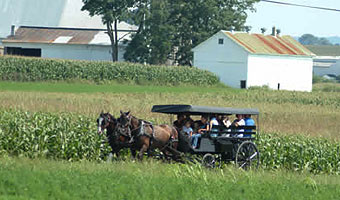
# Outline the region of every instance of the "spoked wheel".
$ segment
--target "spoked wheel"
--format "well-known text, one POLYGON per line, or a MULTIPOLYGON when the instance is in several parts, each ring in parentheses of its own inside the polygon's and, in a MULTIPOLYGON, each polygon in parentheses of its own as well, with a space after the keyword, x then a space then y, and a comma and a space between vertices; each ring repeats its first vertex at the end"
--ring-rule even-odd
POLYGON ((242 143, 241 144, 238 148, 236 155, 235 162, 237 168, 240 168, 245 170, 256 169, 259 167, 260 161, 260 157, 259 152, 256 146, 253 142, 249 141, 246 141, 242 143))
POLYGON ((216 161, 215 156, 209 153, 208 153, 204 155, 202 159, 202 165, 208 168, 214 168, 215 166, 216 161))

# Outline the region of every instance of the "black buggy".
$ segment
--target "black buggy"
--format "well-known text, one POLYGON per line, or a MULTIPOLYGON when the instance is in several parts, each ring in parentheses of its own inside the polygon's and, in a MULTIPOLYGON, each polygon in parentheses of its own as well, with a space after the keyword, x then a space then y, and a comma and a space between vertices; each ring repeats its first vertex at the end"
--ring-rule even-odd
POLYGON ((259 152, 257 146, 252 142, 255 140, 255 136, 259 131, 259 111, 256 109, 244 109, 220 107, 196 106, 192 105, 154 105, 151 112, 171 114, 171 120, 173 123, 173 114, 177 115, 180 114, 193 116, 202 115, 210 116, 217 115, 233 115, 235 114, 256 116, 255 121, 257 126, 233 126, 227 127, 223 125, 214 125, 212 128, 215 132, 207 131, 201 136, 198 148, 194 149, 191 145, 190 138, 182 132, 179 133, 178 142, 179 142, 177 150, 188 155, 197 155, 196 158, 199 158, 203 165, 209 167, 221 166, 222 163, 234 162, 238 168, 247 169, 254 169, 258 168, 260 161, 259 152), (245 133, 249 136, 244 138, 245 133))

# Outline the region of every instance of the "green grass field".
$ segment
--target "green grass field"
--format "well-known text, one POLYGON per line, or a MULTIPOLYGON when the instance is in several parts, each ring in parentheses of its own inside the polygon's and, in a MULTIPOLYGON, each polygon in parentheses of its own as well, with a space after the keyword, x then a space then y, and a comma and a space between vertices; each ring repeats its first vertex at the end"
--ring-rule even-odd
POLYGON ((0 91, 9 91, 32 92, 42 92, 65 93, 155 93, 164 92, 173 93, 196 92, 204 92, 204 93, 224 91, 235 92, 240 92, 237 90, 223 86, 200 87, 192 86, 164 86, 140 85, 111 83, 101 84, 96 84, 89 82, 80 83, 80 82, 69 83, 63 82, 6 82, 2 81, 0 84, 0 91))
POLYGON ((252 172, 246 172, 232 168, 226 168, 222 170, 207 170, 197 166, 174 164, 167 164, 151 161, 140 163, 134 163, 130 161, 125 161, 113 163, 99 163, 79 162, 75 163, 46 160, 30 160, 22 158, 1 157, 0 162, 0 199, 208 199, 255 199, 298 199, 338 199, 340 195, 340 183, 338 176, 320 175, 279 171, 273 172, 264 171, 252 172))
MULTIPOLYGON (((3 155, 0 159, 0 199, 157 199, 337 199, 340 195, 340 187, 339 176, 331 175, 313 175, 303 172, 283 171, 279 170, 271 171, 245 172, 228 167, 222 170, 211 170, 203 169, 198 166, 159 163, 155 161, 150 161, 142 163, 134 163, 129 161, 109 163, 56 161, 41 159, 30 160, 25 158, 10 158, 3 155)), ((131 110, 133 115, 157 123, 169 123, 169 116, 150 112, 152 105, 159 104, 190 104, 216 106, 258 108, 261 112, 260 121, 260 128, 262 133, 274 133, 278 135, 301 135, 309 137, 321 137, 330 140, 339 141, 340 119, 340 93, 319 89, 311 93, 298 92, 257 90, 238 90, 220 86, 209 87, 179 86, 174 87, 138 85, 124 85, 117 83, 94 84, 89 82, 0 82, 0 110, 6 110, 13 109, 32 112, 73 113, 95 118, 102 110, 110 112, 117 116, 120 110, 131 110)), ((318 88, 329 87, 324 85, 318 85, 318 88)), ((274 144, 280 145, 281 139, 274 144)), ((318 156, 322 158, 322 151, 318 156)))
POLYGON ((122 85, 117 84, 109 85, 99 85, 87 83, 44 83, 38 82, 24 83, 0 82, 0 108, 6 109, 10 108, 14 108, 31 111, 64 112, 70 112, 82 114, 93 117, 95 117, 103 110, 118 115, 120 110, 131 110, 132 114, 140 118, 147 119, 156 123, 169 123, 169 116, 150 112, 152 105, 159 104, 191 104, 213 106, 236 107, 257 108, 260 110, 261 130, 265 132, 272 132, 282 134, 302 134, 310 136, 325 137, 335 139, 339 138, 340 123, 336 123, 340 120, 340 93, 330 92, 314 92, 310 93, 300 92, 253 90, 239 90, 222 87, 206 87, 180 86, 176 87, 154 86, 144 86, 122 85))

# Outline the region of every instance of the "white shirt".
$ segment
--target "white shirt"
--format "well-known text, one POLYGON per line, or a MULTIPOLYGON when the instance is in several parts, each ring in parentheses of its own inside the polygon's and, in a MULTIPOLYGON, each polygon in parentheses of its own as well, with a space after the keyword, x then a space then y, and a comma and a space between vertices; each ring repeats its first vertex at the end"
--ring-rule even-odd
POLYGON ((185 126, 183 126, 182 131, 187 134, 190 135, 191 132, 193 132, 193 130, 190 126, 189 128, 185 126))
MULTIPOLYGON (((210 122, 212 125, 219 125, 219 124, 216 118, 214 117, 213 117, 210 122)), ((217 129, 211 129, 211 131, 216 132, 219 130, 217 129)))
MULTIPOLYGON (((237 122, 237 118, 234 122, 236 121, 236 124, 239 126, 245 126, 245 122, 244 119, 242 119, 238 121, 237 122)), ((244 132, 244 129, 238 129, 237 133, 238 132, 244 132)))

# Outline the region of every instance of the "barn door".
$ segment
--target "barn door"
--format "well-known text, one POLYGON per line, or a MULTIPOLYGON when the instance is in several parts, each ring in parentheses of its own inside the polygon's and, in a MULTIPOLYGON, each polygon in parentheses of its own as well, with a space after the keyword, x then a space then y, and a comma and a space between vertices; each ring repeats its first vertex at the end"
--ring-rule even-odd
POLYGON ((240 83, 240 87, 241 89, 245 89, 246 87, 246 80, 241 80, 240 83))

